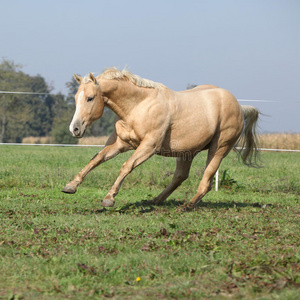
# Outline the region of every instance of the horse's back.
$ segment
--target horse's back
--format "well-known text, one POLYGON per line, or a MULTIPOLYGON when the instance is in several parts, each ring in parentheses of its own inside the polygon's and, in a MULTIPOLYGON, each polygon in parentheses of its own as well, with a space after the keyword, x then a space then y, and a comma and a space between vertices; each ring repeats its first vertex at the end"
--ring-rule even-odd
POLYGON ((230 128, 234 135, 239 135, 242 124, 242 115, 240 106, 235 97, 227 90, 211 85, 200 86, 190 90, 175 93, 174 99, 170 99, 170 104, 172 115, 172 124, 168 136, 168 140, 173 145, 171 152, 184 152, 190 150, 197 152, 205 148, 215 136, 219 136, 221 132, 230 128))
POLYGON ((181 93, 184 99, 181 101, 190 101, 191 108, 193 109, 193 107, 198 109, 202 116, 205 115, 208 122, 213 125, 220 130, 229 127, 234 127, 238 128, 237 131, 239 131, 243 120, 241 107, 236 98, 231 92, 225 89, 212 85, 204 85, 202 86, 196 87, 192 93, 181 93))
POLYGON ((240 106, 238 102, 232 93, 225 89, 212 85, 202 85, 189 90, 181 91, 176 93, 176 104, 181 106, 183 111, 185 109, 189 111, 197 113, 197 111, 202 112, 205 114, 209 113, 220 114, 225 113, 229 106, 231 109, 231 113, 239 112, 240 106))

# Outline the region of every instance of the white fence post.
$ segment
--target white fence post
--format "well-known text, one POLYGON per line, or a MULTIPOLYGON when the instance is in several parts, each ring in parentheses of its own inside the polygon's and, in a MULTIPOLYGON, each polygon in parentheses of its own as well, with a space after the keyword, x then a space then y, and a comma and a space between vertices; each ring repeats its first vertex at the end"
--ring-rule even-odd
POLYGON ((219 173, 219 169, 218 169, 215 175, 215 191, 218 191, 218 183, 219 173))

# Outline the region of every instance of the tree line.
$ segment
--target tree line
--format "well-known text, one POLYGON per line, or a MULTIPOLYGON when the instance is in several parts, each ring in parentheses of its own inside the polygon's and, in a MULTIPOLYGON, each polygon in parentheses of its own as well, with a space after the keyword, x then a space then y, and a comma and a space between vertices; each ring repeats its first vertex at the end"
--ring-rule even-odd
MULTIPOLYGON (((22 66, 4 58, 0 65, 0 143, 21 142, 23 138, 28 136, 39 137, 51 136, 54 143, 77 143, 77 139, 73 138, 68 128, 75 109, 74 98, 78 88, 78 84, 74 78, 66 83, 68 90, 68 95, 64 95, 60 93, 55 94, 51 92, 54 89, 48 85, 43 77, 39 75, 33 76, 27 74, 22 71, 22 66), (5 91, 10 92, 26 92, 35 94, 20 94, 16 93, 12 94, 4 93, 5 91)), ((86 135, 92 135, 96 136, 109 135, 113 130, 115 114, 107 108, 100 121, 95 122, 87 132, 86 135)))

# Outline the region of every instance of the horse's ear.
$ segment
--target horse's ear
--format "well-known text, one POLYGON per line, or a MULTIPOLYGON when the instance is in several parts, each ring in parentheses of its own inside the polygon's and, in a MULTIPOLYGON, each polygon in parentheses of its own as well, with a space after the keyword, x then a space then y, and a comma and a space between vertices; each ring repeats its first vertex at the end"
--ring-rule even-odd
POLYGON ((93 81, 97 86, 98 84, 97 80, 91 72, 89 72, 89 76, 92 81, 93 81))
POLYGON ((79 75, 74 74, 74 77, 76 81, 80 84, 82 83, 82 77, 78 76, 79 75))

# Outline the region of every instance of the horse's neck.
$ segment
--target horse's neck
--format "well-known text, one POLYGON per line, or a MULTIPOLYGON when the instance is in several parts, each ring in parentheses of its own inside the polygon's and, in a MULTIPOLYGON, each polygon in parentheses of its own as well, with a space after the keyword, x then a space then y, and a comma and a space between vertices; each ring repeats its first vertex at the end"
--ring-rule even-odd
POLYGON ((147 90, 138 87, 126 81, 108 80, 100 80, 100 84, 102 93, 107 99, 105 105, 117 114, 121 119, 126 120, 126 117, 129 116, 134 107, 143 100, 147 97, 147 90))

